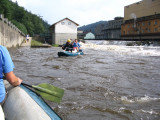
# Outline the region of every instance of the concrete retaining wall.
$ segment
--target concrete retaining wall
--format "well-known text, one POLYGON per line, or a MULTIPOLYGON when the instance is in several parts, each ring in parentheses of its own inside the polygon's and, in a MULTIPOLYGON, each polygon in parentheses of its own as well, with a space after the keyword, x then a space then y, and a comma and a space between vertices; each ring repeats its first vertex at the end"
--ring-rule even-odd
POLYGON ((0 45, 2 45, 9 48, 12 47, 20 46, 25 38, 25 34, 21 32, 18 28, 9 21, 7 20, 9 19, 2 17, 4 16, 0 14, 0 45))

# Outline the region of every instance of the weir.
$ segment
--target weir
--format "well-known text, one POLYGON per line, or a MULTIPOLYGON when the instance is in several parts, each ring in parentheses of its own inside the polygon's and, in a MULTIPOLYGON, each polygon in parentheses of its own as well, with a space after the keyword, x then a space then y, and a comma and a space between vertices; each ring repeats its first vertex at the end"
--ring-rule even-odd
POLYGON ((20 46, 22 43, 24 39, 25 41, 25 34, 21 31, 14 25, 9 21, 7 20, 9 19, 5 18, 4 17, 1 13, 0 15, 0 45, 2 45, 9 48, 12 47, 20 46))

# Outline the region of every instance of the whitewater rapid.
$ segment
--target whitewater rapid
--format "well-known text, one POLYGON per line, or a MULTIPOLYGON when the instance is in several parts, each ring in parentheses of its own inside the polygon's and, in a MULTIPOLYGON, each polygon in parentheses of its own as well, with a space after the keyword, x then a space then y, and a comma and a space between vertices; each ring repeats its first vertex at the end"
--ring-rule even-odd
POLYGON ((86 43, 82 43, 82 42, 80 43, 82 47, 82 49, 92 49, 96 50, 109 51, 115 52, 121 54, 134 55, 149 56, 160 56, 160 47, 158 46, 151 46, 153 45, 149 46, 126 46, 126 42, 122 42, 116 41, 112 42, 104 41, 86 41, 86 43))

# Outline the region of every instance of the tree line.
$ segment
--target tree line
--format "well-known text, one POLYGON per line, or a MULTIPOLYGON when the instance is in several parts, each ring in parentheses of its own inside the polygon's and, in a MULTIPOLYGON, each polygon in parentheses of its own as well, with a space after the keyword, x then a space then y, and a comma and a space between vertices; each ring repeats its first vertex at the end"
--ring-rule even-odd
POLYGON ((48 29, 50 25, 39 16, 30 12, 29 12, 24 8, 20 6, 19 6, 17 2, 13 2, 10 0, 0 0, 0 14, 3 14, 6 19, 7 17, 9 21, 10 21, 25 34, 29 34, 30 36, 34 36, 36 34, 41 34, 48 33, 48 29))

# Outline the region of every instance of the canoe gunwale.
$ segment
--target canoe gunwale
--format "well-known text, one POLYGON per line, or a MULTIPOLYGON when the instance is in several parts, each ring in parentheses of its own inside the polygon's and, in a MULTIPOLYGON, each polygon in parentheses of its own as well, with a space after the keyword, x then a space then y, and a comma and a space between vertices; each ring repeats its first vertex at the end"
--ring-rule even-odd
POLYGON ((23 117, 23 120, 33 119, 36 120, 62 120, 62 119, 46 102, 43 98, 31 89, 27 87, 22 85, 15 87, 11 86, 8 81, 5 80, 3 81, 7 91, 8 91, 7 98, 3 106, 3 111, 7 120, 13 120, 11 119, 21 120, 23 117), (34 96, 36 97, 33 97, 34 96))
POLYGON ((29 88, 22 85, 19 86, 22 88, 25 92, 26 90, 27 95, 28 93, 30 97, 42 108, 49 117, 53 120, 62 120, 62 118, 50 107, 40 95, 33 90, 29 88), (54 117, 57 116, 56 118, 54 117))
POLYGON ((62 52, 58 52, 58 55, 59 57, 64 56, 74 56, 83 55, 85 53, 81 52, 71 52, 66 51, 62 52))

